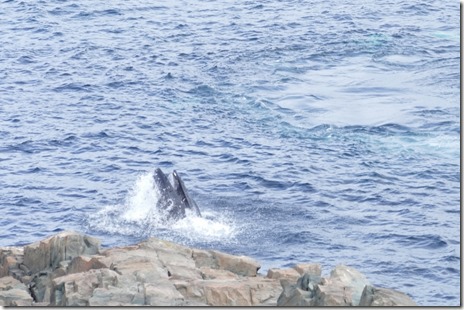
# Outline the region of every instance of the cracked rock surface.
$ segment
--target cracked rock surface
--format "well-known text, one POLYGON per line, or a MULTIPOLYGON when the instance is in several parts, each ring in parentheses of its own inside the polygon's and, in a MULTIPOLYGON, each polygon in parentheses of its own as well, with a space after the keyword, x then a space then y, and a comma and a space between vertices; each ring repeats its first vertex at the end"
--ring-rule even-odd
POLYGON ((200 306, 305 306, 416 305, 407 295, 391 290, 372 287, 364 275, 347 266, 337 266, 328 278, 322 278, 320 264, 303 263, 287 269, 270 269, 265 277, 257 273, 261 265, 247 256, 237 256, 213 250, 194 249, 163 240, 152 238, 134 245, 100 250, 100 240, 74 232, 66 231, 23 247, 0 247, 0 305, 9 306, 200 306))

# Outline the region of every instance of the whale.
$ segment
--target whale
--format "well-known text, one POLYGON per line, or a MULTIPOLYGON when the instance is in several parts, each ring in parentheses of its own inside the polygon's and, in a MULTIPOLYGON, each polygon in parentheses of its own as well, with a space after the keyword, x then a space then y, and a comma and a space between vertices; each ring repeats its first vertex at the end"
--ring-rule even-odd
POLYGON ((182 179, 175 169, 171 174, 167 175, 159 168, 156 168, 153 174, 154 186, 158 193, 158 199, 156 203, 156 207, 163 218, 168 221, 177 221, 186 217, 186 211, 187 209, 194 212, 199 217, 201 217, 200 209, 188 192, 186 187, 182 179))

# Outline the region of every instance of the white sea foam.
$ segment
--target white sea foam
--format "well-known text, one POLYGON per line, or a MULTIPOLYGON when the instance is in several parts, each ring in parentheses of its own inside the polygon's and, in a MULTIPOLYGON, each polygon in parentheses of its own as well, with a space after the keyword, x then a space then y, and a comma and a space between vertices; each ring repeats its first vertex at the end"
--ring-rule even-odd
POLYGON ((193 241, 219 241, 225 239, 232 240, 237 232, 237 227, 228 216, 215 214, 211 212, 203 212, 203 217, 196 216, 194 213, 187 210, 185 218, 178 221, 172 225, 172 229, 179 233, 183 236, 193 241))
POLYGON ((146 173, 139 176, 131 190, 127 193, 126 200, 124 207, 125 211, 121 217, 126 220, 132 221, 136 221, 143 220, 147 217, 154 208, 159 198, 159 191, 155 187, 154 181, 151 173, 146 173))
POLYGON ((195 242, 208 242, 232 240, 239 230, 230 216, 207 210, 201 210, 203 216, 199 217, 192 211, 186 209, 186 217, 176 222, 167 222, 161 221, 161 215, 156 207, 157 202, 159 198, 159 191, 156 187, 153 181, 152 172, 146 172, 138 177, 133 186, 128 192, 122 205, 109 205, 104 207, 94 214, 88 215, 89 225, 94 229, 108 233, 142 237, 155 236, 169 237, 176 240, 180 239, 184 239, 195 242))

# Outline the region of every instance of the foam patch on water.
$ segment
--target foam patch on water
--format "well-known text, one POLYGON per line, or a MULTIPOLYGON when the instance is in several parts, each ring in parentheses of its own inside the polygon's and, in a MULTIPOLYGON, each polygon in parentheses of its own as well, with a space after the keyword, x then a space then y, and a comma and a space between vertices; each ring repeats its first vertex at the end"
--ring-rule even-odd
POLYGON ((173 229, 192 241, 218 241, 222 239, 231 239, 235 237, 237 230, 237 226, 231 220, 231 218, 224 215, 220 215, 209 212, 203 212, 203 217, 196 216, 194 213, 187 210, 187 217, 178 221, 172 225, 172 230, 173 229))
POLYGON ((459 155, 460 148, 459 145, 459 135, 447 136, 441 135, 443 136, 407 137, 396 137, 394 136, 382 138, 382 147, 387 148, 392 151, 407 151, 419 154, 434 155, 442 157, 447 157, 454 158, 459 155))
POLYGON ((95 213, 88 216, 88 223, 89 229, 106 233, 139 237, 148 237, 152 236, 166 238, 175 241, 187 240, 191 242, 199 242, 232 241, 237 233, 240 230, 230 215, 222 214, 208 210, 201 209, 202 217, 197 216, 193 211, 186 209, 186 217, 176 222, 167 222, 160 220, 163 218, 156 206, 158 200, 160 196, 153 180, 152 172, 148 172, 139 176, 125 197, 124 204, 116 205, 109 205, 104 207, 95 213))

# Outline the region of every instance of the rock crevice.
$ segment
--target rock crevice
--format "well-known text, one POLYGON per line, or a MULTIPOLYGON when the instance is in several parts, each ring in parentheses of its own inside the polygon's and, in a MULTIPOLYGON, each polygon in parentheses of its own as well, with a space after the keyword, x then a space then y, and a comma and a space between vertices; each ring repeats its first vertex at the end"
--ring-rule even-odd
POLYGON ((366 277, 353 268, 341 265, 336 267, 327 279, 321 276, 321 265, 310 263, 298 264, 292 268, 282 269, 270 268, 266 276, 258 274, 260 264, 247 256, 237 256, 213 250, 194 249, 152 237, 138 244, 119 248, 100 249, 100 240, 74 232, 63 232, 23 247, 0 247, 0 305, 7 306, 201 306, 400 306, 416 305, 411 298, 397 291, 372 286, 366 277))

